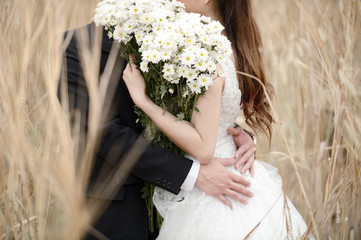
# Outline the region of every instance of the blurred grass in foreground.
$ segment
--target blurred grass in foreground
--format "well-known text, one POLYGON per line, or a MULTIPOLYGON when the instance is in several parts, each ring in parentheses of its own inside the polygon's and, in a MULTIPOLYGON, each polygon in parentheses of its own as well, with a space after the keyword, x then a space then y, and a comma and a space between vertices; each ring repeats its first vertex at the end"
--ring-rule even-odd
MULTIPOLYGON (((312 229, 313 234, 321 239, 361 239, 360 181, 361 105, 361 69, 360 1, 333 1, 323 0, 317 1, 255 0, 255 10, 263 37, 265 64, 268 78, 275 85, 276 97, 273 105, 277 122, 274 126, 274 132, 270 152, 266 140, 260 136, 258 151, 259 158, 272 163, 279 168, 284 181, 285 191, 298 208, 312 229)), ((69 113, 63 110, 57 100, 56 92, 60 73, 62 51, 66 48, 62 44, 62 35, 65 30, 86 24, 92 15, 97 0, 1 0, 0 8, 0 111, 0 239, 72 239, 80 237, 98 208, 86 204, 82 194, 87 175, 85 166, 82 175, 75 170, 79 141, 79 130, 68 125, 69 113)), ((96 141, 96 127, 100 119, 95 118, 90 129, 94 133, 90 138, 84 159, 91 159, 96 141)), ((93 98, 98 99, 100 93, 96 83, 95 73, 90 66, 87 81, 94 94, 93 98)), ((91 108, 95 117, 100 110, 102 105, 96 100, 91 108)), ((97 66, 95 58, 88 63, 97 66)))

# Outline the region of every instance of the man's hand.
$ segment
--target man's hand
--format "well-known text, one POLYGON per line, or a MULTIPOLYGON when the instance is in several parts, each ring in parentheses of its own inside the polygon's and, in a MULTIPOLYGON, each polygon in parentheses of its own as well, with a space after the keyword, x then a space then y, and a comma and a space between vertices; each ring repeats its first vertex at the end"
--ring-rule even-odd
POLYGON ((250 186, 250 183, 241 176, 236 175, 225 168, 225 166, 230 166, 234 164, 234 158, 229 158, 227 159, 213 159, 209 164, 205 165, 201 165, 198 177, 196 181, 196 185, 204 192, 209 195, 219 200, 231 208, 232 208, 232 204, 225 196, 227 195, 235 200, 245 204, 249 203, 245 197, 251 197, 254 195, 245 188, 250 186))
POLYGON ((249 170, 252 177, 254 174, 254 162, 255 154, 254 156, 255 148, 252 138, 240 127, 235 127, 237 128, 230 127, 229 129, 228 127, 228 132, 233 135, 234 142, 235 142, 238 147, 238 149, 235 155, 236 162, 235 167, 237 170, 243 164, 244 164, 240 171, 242 174, 246 171, 249 170))

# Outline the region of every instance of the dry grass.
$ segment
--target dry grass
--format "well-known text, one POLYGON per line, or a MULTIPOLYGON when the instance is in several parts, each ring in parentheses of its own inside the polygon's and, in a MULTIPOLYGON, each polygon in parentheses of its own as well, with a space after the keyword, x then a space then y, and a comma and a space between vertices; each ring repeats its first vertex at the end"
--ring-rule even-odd
MULTIPOLYGON (((360 75, 361 57, 360 17, 361 5, 359 0, 332 1, 324 0, 317 1, 255 0, 255 6, 264 42, 265 67, 270 80, 275 86, 277 98, 273 103, 277 123, 274 127, 274 134, 270 154, 266 140, 262 139, 258 149, 260 158, 271 162, 279 168, 284 180, 285 190, 310 225, 315 236, 321 239, 361 239, 360 181, 361 103, 361 79, 360 75)), ((80 237, 94 213, 84 201, 82 194, 87 173, 79 175, 75 169, 79 133, 68 125, 69 116, 57 102, 56 90, 60 72, 62 49, 62 34, 65 30, 86 24, 90 19, 96 0, 62 0, 1 0, 0 5, 0 55, 0 224, 0 239, 70 239, 80 237)), ((95 144, 96 128, 87 149, 86 157, 91 156, 95 144)), ((89 77, 88 81, 96 98, 99 94, 95 80, 89 77)), ((100 111, 101 103, 94 102, 93 114, 100 111)), ((93 126, 97 125, 99 118, 94 118, 93 126)), ((88 76, 93 75, 89 68, 88 76)))
MULTIPOLYGON (((62 35, 65 30, 78 24, 85 23, 89 20, 92 7, 88 0, 80 1, 69 1, 7 0, 0 3, 1 18, 0 25, 2 32, 0 39, 1 46, 0 71, 1 81, 0 92, 0 120, 1 124, 0 153, 1 158, 0 167, 0 239, 71 239, 80 236, 88 221, 89 215, 82 194, 86 177, 75 174, 78 135, 76 131, 72 131, 68 123, 68 114, 62 110, 56 95, 62 60, 62 35)), ((90 146, 96 142, 91 140, 90 146)))
MULTIPOLYGON (((263 35, 265 62, 268 77, 275 86, 276 98, 273 104, 277 123, 274 127, 274 137, 272 141, 271 153, 261 156, 278 166, 283 177, 286 192, 313 228, 313 233, 322 239, 327 236, 333 239, 359 239, 361 235, 360 167, 361 133, 361 71, 360 1, 283 1, 279 0, 271 1, 257 0, 256 6, 260 27, 263 35)), ((265 153, 269 151, 264 143, 259 150, 265 153)))

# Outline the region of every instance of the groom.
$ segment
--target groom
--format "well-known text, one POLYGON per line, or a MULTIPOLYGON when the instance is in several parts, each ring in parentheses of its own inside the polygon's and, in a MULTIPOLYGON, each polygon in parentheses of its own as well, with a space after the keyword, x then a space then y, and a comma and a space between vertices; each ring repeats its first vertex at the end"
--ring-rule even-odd
MULTIPOLYGON (((216 159, 207 165, 201 166, 186 158, 174 154, 150 143, 137 160, 118 192, 111 198, 97 194, 88 193, 89 199, 96 199, 108 202, 107 208, 94 225, 89 230, 86 239, 131 239, 142 240, 151 239, 148 230, 148 212, 141 191, 145 180, 176 194, 181 190, 190 190, 196 185, 203 191, 230 206, 230 202, 225 196, 229 196, 238 201, 246 203, 246 197, 251 197, 252 193, 245 188, 250 184, 242 177, 231 174, 224 166, 234 164, 234 159, 216 159)), ((143 129, 136 121, 137 117, 134 112, 134 105, 121 76, 127 61, 117 55, 115 64, 110 73, 110 84, 114 90, 113 97, 107 96, 107 118, 106 125, 99 148, 96 152, 96 157, 89 184, 90 188, 106 181, 104 176, 117 175, 116 167, 123 158, 129 154, 134 143, 145 142, 141 135, 143 129)), ((65 42, 69 41, 64 56, 63 72, 67 78, 67 86, 70 109, 77 109, 80 113, 81 123, 86 130, 88 125, 89 97, 84 75, 84 70, 81 59, 80 48, 88 47, 90 50, 95 42, 95 27, 93 23, 65 34, 65 42), (88 44, 80 43, 79 38, 81 32, 86 33, 88 44)), ((100 30, 102 35, 99 76, 103 73, 110 55, 113 43, 107 36, 106 31, 100 30)), ((245 144, 252 144, 252 140, 239 126, 234 133, 234 138, 238 146, 245 144)), ((105 182, 106 185, 111 183, 105 182)))

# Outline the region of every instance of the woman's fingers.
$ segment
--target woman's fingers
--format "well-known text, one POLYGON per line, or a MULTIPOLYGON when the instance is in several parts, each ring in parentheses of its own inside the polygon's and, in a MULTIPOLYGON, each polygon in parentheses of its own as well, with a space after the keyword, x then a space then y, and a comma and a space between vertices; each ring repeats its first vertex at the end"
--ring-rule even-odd
POLYGON ((246 162, 243 167, 242 167, 240 171, 242 174, 248 170, 250 170, 250 169, 253 165, 254 161, 254 157, 252 155, 246 162))
POLYGON ((231 127, 228 128, 228 133, 232 134, 230 135, 234 135, 234 136, 242 133, 242 128, 238 127, 237 128, 231 127))
POLYGON ((123 79, 125 80, 129 80, 137 77, 137 78, 141 76, 141 75, 140 71, 136 68, 136 66, 133 61, 134 59, 134 55, 129 55, 129 61, 125 68, 123 72, 123 79))
POLYGON ((247 151, 249 147, 245 144, 245 145, 240 146, 237 150, 235 154, 235 158, 238 159, 247 151))
POLYGON ((123 80, 126 81, 128 76, 129 68, 129 64, 127 64, 123 72, 123 80))
POLYGON ((254 161, 251 166, 250 171, 252 178, 254 175, 254 167, 255 169, 254 165, 254 161))
POLYGON ((253 159, 254 154, 252 149, 247 149, 247 151, 245 152, 238 158, 235 167, 236 165, 236 169, 238 169, 238 168, 252 157, 253 159))

